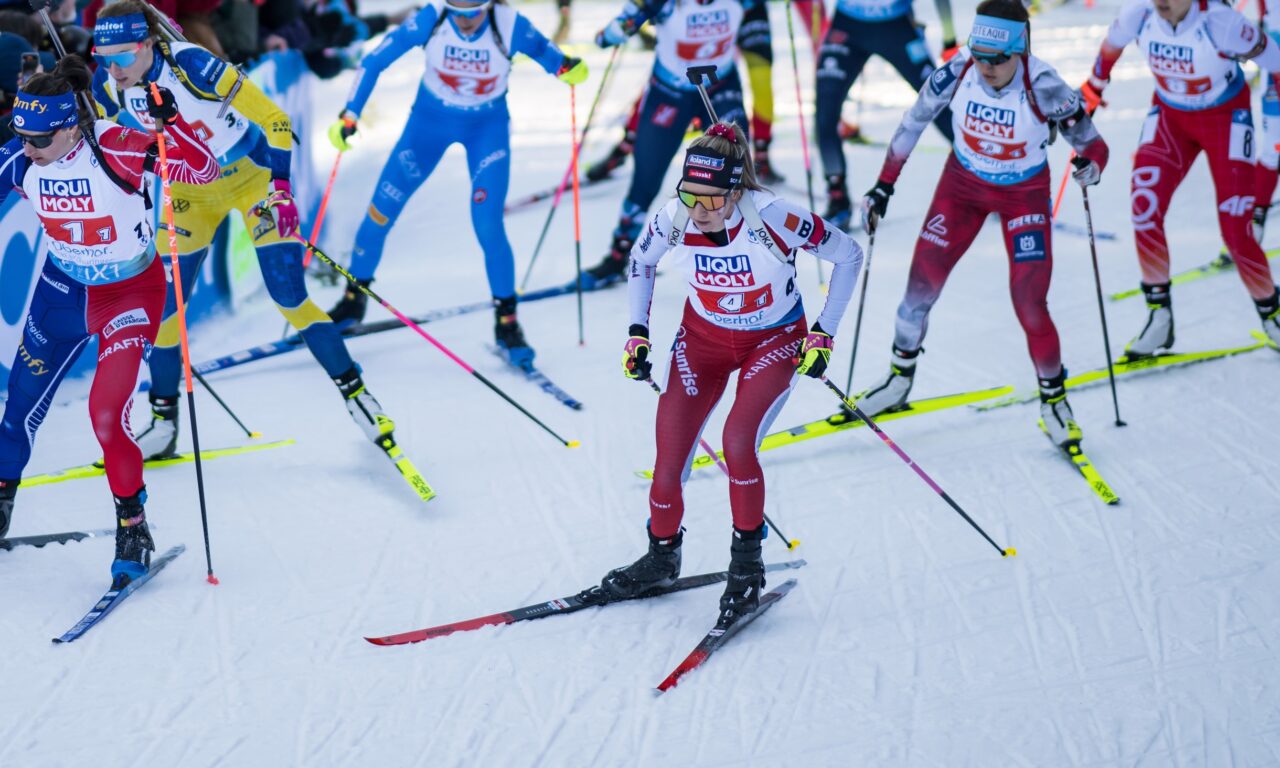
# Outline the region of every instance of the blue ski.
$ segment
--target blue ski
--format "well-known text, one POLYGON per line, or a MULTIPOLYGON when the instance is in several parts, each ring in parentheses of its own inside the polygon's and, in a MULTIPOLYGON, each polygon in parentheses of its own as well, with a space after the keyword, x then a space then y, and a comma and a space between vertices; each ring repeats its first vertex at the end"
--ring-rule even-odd
POLYGON ((82 619, 60 637, 52 639, 54 643, 69 643, 79 638, 99 622, 126 598, 158 573, 169 563, 185 551, 185 545, 177 545, 153 560, 147 573, 137 578, 121 589, 107 591, 104 595, 82 619))
POLYGON ((549 379, 545 374, 531 363, 523 364, 518 364, 512 361, 503 349, 495 345, 488 345, 489 350, 511 368, 522 374, 529 381, 534 383, 565 406, 575 410, 583 409, 583 403, 574 398, 549 379))

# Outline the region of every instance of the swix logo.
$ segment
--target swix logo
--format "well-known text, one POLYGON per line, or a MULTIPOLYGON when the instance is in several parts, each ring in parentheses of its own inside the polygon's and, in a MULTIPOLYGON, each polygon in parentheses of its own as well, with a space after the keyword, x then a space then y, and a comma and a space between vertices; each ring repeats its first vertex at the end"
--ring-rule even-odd
POLYGON ((688 15, 686 21, 686 35, 690 38, 704 38, 727 35, 732 35, 730 18, 727 10, 721 9, 704 12, 696 12, 688 15))
POLYGON ((1224 200, 1219 206, 1219 211, 1226 213, 1231 216, 1241 217, 1251 213, 1255 206, 1255 196, 1247 196, 1237 195, 1224 200))
POLYGON ((755 284, 749 257, 745 255, 727 256, 712 256, 704 254, 695 254, 695 280, 697 284, 720 287, 747 287, 755 284))
POLYGON ((486 73, 490 71, 490 51, 483 49, 476 49, 447 45, 444 51, 444 64, 447 69, 458 72, 486 73))
POLYGON ((50 212, 94 212, 94 206, 88 178, 60 180, 41 178, 39 184, 40 206, 43 211, 50 212))
POLYGON ((1193 48, 1155 41, 1149 42, 1148 55, 1150 66, 1155 74, 1171 74, 1186 75, 1195 73, 1194 60, 1194 53, 1193 48))
POLYGON ((997 108, 971 101, 966 106, 964 121, 964 128, 966 132, 979 136, 1007 139, 1013 139, 1016 119, 1016 114, 1013 110, 997 108))
POLYGON ((666 104, 659 104, 655 110, 652 119, 653 124, 663 127, 671 127, 674 121, 677 111, 675 106, 666 104))

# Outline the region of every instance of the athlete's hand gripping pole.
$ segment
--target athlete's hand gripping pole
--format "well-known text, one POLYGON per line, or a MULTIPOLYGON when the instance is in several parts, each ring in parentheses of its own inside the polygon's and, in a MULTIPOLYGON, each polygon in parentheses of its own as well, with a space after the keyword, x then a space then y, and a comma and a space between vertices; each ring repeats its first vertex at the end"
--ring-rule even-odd
POLYGON ((564 439, 481 373, 474 369, 415 322, 390 304, 370 288, 357 282, 350 272, 313 244, 307 242, 295 234, 293 238, 302 243, 323 262, 332 268, 367 295, 380 304, 404 324, 410 327, 452 361, 506 401, 542 429, 566 447, 572 448, 580 446, 579 441, 564 439))
MULTIPOLYGON (((726 477, 730 477, 729 469, 724 461, 715 449, 699 434, 699 445, 724 473, 726 477)), ((785 535, 775 523, 764 512, 764 521, 772 530, 776 532, 789 551, 797 548, 800 544, 799 539, 791 539, 785 535)), ((651 377, 644 380, 655 393, 661 396, 662 391, 659 385, 651 377)))
MULTIPOLYGON (((183 292, 169 173, 164 125, 163 121, 155 121, 156 136, 159 153, 159 164, 162 186, 162 201, 167 231, 174 292, 177 307, 176 316, 178 320, 185 384, 191 427, 198 494, 207 565, 207 581, 216 586, 219 582, 212 569, 207 512, 193 383, 183 292)), ((157 104, 162 102, 160 91, 154 83, 149 83, 150 93, 157 104)))
MULTIPOLYGON (((1099 309, 1111 392, 1115 416, 1115 426, 1120 427, 1126 426, 1126 422, 1122 420, 1120 413, 1106 316, 1103 297, 1097 253, 1096 243, 1087 188, 1087 186, 1081 186, 1083 202, 1090 246, 1097 298, 1099 309)), ((1086 166, 1090 161, 1084 158, 1075 158, 1073 161, 1079 169, 1081 160, 1086 166)))
POLYGON ((919 476, 923 481, 974 528, 989 543, 1003 556, 1016 556, 1016 548, 1002 548, 921 468, 850 398, 833 383, 824 376, 820 380, 834 393, 840 398, 846 408, 857 418, 861 420, 919 476))

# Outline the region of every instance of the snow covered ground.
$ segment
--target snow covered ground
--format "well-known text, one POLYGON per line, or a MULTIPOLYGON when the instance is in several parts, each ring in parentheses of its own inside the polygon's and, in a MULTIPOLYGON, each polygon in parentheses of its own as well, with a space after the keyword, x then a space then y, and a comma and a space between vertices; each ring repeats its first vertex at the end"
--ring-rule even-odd
MULTIPOLYGON (((220 393, 264 439, 296 438, 295 446, 204 464, 217 588, 206 585, 192 465, 147 474, 158 546, 186 542, 189 552, 80 642, 57 647, 47 641, 75 622, 105 585, 112 547, 108 540, 1 553, 0 766, 799 766, 1263 766, 1280 764, 1280 480, 1277 356, 1269 351, 1121 381, 1124 429, 1114 428, 1105 386, 1071 395, 1091 456, 1124 502, 1107 508, 1037 430, 1034 405, 981 414, 962 409, 885 425, 888 432, 1017 558, 1003 560, 867 431, 854 431, 765 454, 770 516, 802 543, 798 589, 674 691, 656 699, 652 690, 713 622, 718 588, 395 648, 376 648, 360 639, 489 613, 575 592, 644 550, 647 487, 631 473, 653 461, 653 394, 618 375, 626 294, 617 288, 585 297, 586 346, 578 346, 572 297, 526 305, 521 316, 544 369, 587 406, 574 414, 504 369, 486 350, 492 319, 484 312, 427 326, 429 330, 581 448, 567 451, 407 330, 352 342, 371 389, 398 423, 398 438, 441 495, 424 506, 351 424, 334 389, 307 354, 293 354, 210 377, 220 393)), ((935 311, 914 394, 922 397, 1002 384, 1034 385, 1023 337, 1007 300, 1007 261, 993 225, 959 266, 935 311)), ((410 313, 488 297, 468 216, 465 161, 456 147, 413 201, 391 239, 375 288, 410 313)), ((876 247, 855 390, 882 376, 915 235, 945 155, 932 132, 907 168, 876 247)), ((1128 219, 1128 162, 1152 87, 1139 56, 1127 53, 1099 121, 1114 160, 1095 196, 1096 227, 1119 235, 1099 248, 1108 291, 1138 283, 1128 219)), ((335 254, 348 247, 386 155, 398 134, 422 65, 413 53, 383 77, 365 122, 366 142, 345 161, 325 237, 335 254)), ((569 156, 568 90, 526 62, 513 72, 515 197, 557 181, 569 156)), ((1072 371, 1100 366, 1102 345, 1086 240, 1059 233, 1051 304, 1072 371)), ((1175 290, 1180 350, 1245 343, 1258 321, 1237 277, 1229 273, 1175 290)), ((22 490, 13 536, 111 525, 107 484, 100 478, 22 490)), ((1071 5, 1035 19, 1034 51, 1080 82, 1117 3, 1101 0, 1093 11, 1071 5)), ((722 569, 727 561, 729 522, 725 484, 717 473, 699 473, 687 486, 685 573, 722 569)), ((85 412, 86 382, 70 382, 39 435, 30 474, 86 462, 98 455, 85 412)), ((1219 248, 1207 171, 1201 162, 1182 186, 1171 215, 1175 270, 1206 262, 1219 248)), ((266 302, 200 329, 193 344, 200 360, 277 337, 281 319, 266 302)), ((782 8, 776 6, 777 162, 795 185, 804 182, 782 8)), ((867 134, 885 140, 912 95, 882 62, 873 62, 860 92, 867 134)), ((628 48, 586 156, 603 154, 648 68, 648 55, 628 48)), ((590 265, 605 251, 624 181, 584 194, 583 259, 590 265)), ((571 218, 563 210, 530 285, 567 281, 574 271, 571 218)), ((784 427, 830 413, 835 401, 821 385, 802 380, 777 424, 784 427)), ((203 444, 238 445, 244 439, 206 394, 197 395, 203 444)), ((653 338, 662 346, 675 329, 683 288, 664 279, 655 300, 653 338)), ((1108 304, 1113 343, 1120 348, 1144 321, 1140 299, 1108 304)), ((522 275, 546 207, 508 219, 522 275)), ((871 186, 881 150, 849 149, 853 191, 871 186)), ((574 36, 584 42, 616 8, 578 0, 574 36)), ((348 82, 344 77, 317 92, 320 115, 334 113, 348 82)), ((854 312, 837 335, 837 379, 843 382, 854 312)), ((554 28, 551 4, 521 6, 544 31, 554 28)), ((1061 219, 1083 225, 1078 189, 1070 187, 1061 219)), ((820 298, 811 261, 799 274, 813 309, 820 298)), ((968 3, 956 9, 962 39, 973 14, 968 3)), ((791 558, 772 536, 766 558, 791 558)), ((1059 145, 1051 157, 1056 179, 1067 150, 1059 145)), ((608 54, 586 54, 598 76, 608 54)), ((578 99, 584 118, 596 78, 578 99)), ((315 291, 327 308, 337 289, 315 291)))

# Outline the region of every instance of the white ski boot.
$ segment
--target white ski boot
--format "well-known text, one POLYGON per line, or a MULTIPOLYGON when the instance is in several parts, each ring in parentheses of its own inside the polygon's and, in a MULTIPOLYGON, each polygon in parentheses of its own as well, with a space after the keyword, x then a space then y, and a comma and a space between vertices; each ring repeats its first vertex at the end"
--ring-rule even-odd
POLYGON ((179 417, 178 408, 179 396, 167 397, 159 397, 149 393, 152 419, 148 427, 134 438, 141 450, 144 461, 174 457, 176 453, 179 417))
POLYGON ((1150 357, 1161 350, 1170 348, 1174 342, 1174 324, 1168 283, 1153 285, 1143 283, 1142 288, 1147 301, 1149 316, 1146 324, 1142 330, 1126 347, 1126 355, 1130 358, 1150 357))

